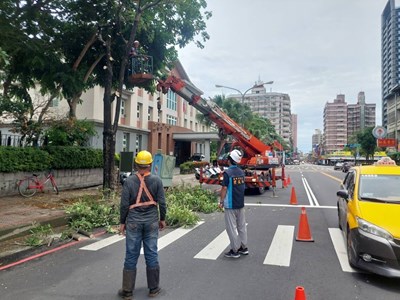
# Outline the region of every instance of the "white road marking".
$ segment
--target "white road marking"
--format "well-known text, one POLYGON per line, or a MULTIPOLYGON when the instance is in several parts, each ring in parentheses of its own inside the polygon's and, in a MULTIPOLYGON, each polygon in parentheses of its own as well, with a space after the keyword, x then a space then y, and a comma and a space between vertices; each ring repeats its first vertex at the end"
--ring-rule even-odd
MULTIPOLYGON (((191 231, 204 223, 204 221, 200 221, 200 222, 195 225, 195 226, 188 228, 181 228, 183 227, 178 228, 171 232, 165 235, 158 239, 158 250, 160 250, 164 248, 170 244, 174 242, 185 235, 191 231)), ((144 254, 143 248, 142 246, 141 253, 142 254, 144 254)))
POLYGON ((340 263, 341 267, 344 272, 357 272, 356 270, 351 267, 348 261, 348 259, 346 247, 342 232, 339 228, 328 228, 329 232, 332 242, 340 263))
POLYGON ((225 230, 220 234, 202 250, 197 254, 193 258, 201 259, 216 260, 219 256, 226 248, 229 244, 230 242, 226 230, 225 230))
POLYGON ((271 265, 284 266, 289 267, 290 263, 293 241, 294 231, 294 226, 280 225, 277 228, 267 254, 264 261, 264 264, 271 265))
POLYGON ((315 205, 316 206, 320 206, 319 203, 314 194, 312 191, 311 187, 309 185, 307 180, 302 175, 302 181, 306 191, 309 201, 311 206, 315 205))
POLYGON ((245 206, 250 206, 269 207, 281 207, 294 208, 298 209, 299 207, 314 208, 324 208, 333 209, 337 209, 337 207, 335 206, 323 206, 305 205, 299 205, 281 204, 273 204, 255 203, 245 203, 245 206))
POLYGON ((125 239, 125 236, 121 235, 114 235, 96 242, 89 245, 83 247, 78 250, 96 251, 115 243, 125 239))

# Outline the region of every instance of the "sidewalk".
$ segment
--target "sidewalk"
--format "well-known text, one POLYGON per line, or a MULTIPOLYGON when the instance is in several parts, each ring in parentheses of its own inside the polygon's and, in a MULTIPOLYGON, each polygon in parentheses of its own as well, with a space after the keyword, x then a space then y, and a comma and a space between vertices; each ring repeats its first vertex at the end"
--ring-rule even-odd
MULTIPOLYGON (((24 198, 19 195, 0 198, 0 248, 2 249, 0 253, 0 262, 2 257, 6 256, 10 254, 3 245, 18 237, 26 235, 35 224, 51 224, 52 228, 63 226, 67 224, 67 218, 64 210, 64 206, 81 197, 88 195, 99 195, 100 191, 100 187, 95 187, 86 189, 72 190, 61 190, 58 196, 50 191, 43 193, 39 193, 31 198, 24 198)), ((183 185, 181 184, 200 185, 194 174, 179 174, 179 169, 175 168, 172 182, 172 186, 183 185)), ((209 189, 217 190, 220 186, 204 186, 209 189)))

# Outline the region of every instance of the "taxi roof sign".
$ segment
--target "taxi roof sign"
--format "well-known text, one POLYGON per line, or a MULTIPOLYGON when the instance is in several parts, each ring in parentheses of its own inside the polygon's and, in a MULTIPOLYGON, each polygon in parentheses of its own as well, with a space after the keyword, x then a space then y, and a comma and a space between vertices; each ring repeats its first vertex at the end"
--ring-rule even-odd
POLYGON ((382 157, 382 158, 378 160, 378 161, 373 164, 377 166, 383 166, 385 165, 390 166, 394 166, 392 165, 396 166, 396 164, 394 160, 393 160, 389 157, 382 157))

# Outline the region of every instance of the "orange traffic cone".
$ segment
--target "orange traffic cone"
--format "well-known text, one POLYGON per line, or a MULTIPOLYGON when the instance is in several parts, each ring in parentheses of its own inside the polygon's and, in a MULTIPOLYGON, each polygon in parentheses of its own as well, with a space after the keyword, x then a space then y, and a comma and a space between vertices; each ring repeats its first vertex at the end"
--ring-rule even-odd
POLYGON ((306 300, 305 289, 301 286, 297 286, 295 292, 295 299, 293 300, 306 300))
POLYGON ((290 204, 293 205, 297 205, 298 203, 297 204, 297 199, 295 189, 293 185, 292 187, 291 193, 290 204))
POLYGON ((313 237, 312 239, 311 233, 308 222, 308 220, 306 212, 305 207, 302 207, 301 212, 301 214, 299 223, 298 234, 296 238, 297 241, 301 241, 314 242, 313 237))
POLYGON ((288 185, 291 184, 290 174, 289 176, 288 174, 287 183, 288 185))

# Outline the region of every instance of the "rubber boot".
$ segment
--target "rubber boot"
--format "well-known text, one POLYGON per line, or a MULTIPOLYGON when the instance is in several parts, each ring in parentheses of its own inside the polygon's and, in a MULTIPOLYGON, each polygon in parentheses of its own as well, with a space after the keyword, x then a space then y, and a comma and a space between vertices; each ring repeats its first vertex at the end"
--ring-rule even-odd
POLYGON ((149 290, 149 297, 154 297, 158 295, 160 293, 161 289, 159 286, 159 280, 160 268, 158 267, 154 267, 156 268, 146 268, 147 282, 149 290))
POLYGON ((134 270, 129 270, 123 269, 122 287, 123 288, 118 291, 118 295, 123 299, 127 300, 131 300, 133 295, 133 291, 135 287, 136 273, 136 269, 134 270))

